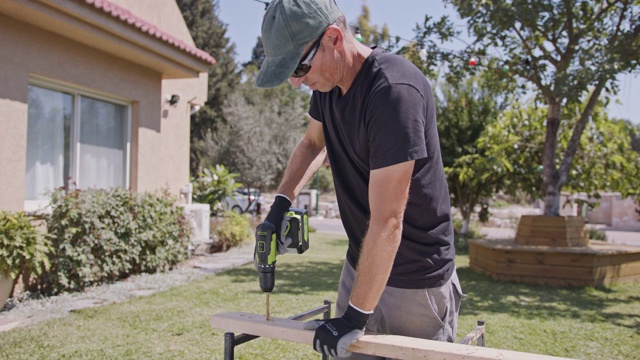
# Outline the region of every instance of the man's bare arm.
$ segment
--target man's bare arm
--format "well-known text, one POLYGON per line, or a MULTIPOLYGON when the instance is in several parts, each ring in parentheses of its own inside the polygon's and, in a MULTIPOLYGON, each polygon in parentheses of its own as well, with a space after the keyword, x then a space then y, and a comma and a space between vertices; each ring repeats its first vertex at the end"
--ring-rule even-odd
POLYGON ((278 188, 277 192, 288 197, 292 201, 302 188, 318 169, 321 165, 326 155, 324 136, 321 122, 312 119, 302 140, 296 147, 290 158, 282 180, 278 188))
POLYGON ((371 171, 369 187, 369 199, 371 216, 367 234, 364 239, 358 262, 357 275, 350 299, 351 303, 358 308, 365 311, 373 311, 387 283, 401 239, 403 218, 408 198, 409 189, 415 161, 408 161, 403 163, 371 171))

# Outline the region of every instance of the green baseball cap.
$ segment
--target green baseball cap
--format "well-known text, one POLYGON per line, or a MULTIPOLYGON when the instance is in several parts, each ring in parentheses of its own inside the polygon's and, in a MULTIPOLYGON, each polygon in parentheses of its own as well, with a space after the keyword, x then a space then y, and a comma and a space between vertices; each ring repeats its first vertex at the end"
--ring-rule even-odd
POLYGON ((318 38, 328 26, 335 22, 340 14, 340 10, 334 0, 274 0, 269 5, 264 16, 262 26, 262 36, 265 58, 256 79, 256 86, 266 88, 275 87, 286 81, 291 75, 297 66, 303 54, 305 46, 318 38))

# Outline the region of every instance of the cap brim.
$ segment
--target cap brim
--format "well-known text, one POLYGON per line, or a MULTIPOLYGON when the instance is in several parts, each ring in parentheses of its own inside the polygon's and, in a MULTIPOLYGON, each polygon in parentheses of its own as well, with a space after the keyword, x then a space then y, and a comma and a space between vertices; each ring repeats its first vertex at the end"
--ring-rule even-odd
POLYGON ((300 58, 304 49, 301 49, 299 54, 294 53, 290 53, 286 55, 277 57, 266 57, 262 65, 256 78, 255 85, 262 88, 271 88, 276 87, 288 80, 291 75, 297 66, 300 58))

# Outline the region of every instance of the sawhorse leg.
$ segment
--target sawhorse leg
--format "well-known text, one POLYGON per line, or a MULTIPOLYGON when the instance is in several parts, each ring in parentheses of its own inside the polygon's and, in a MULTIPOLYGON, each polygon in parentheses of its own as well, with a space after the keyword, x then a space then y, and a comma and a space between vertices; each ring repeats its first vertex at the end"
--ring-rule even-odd
MULTIPOLYGON (((258 336, 243 334, 236 335, 232 332, 226 332, 224 342, 224 360, 234 360, 234 355, 235 347, 257 338, 258 336)), ((290 317, 288 319, 300 321, 306 320, 320 314, 323 314, 323 319, 328 321, 331 317, 331 301, 325 299, 324 305, 304 312, 290 317)), ((328 360, 327 355, 322 355, 322 360, 328 360)))

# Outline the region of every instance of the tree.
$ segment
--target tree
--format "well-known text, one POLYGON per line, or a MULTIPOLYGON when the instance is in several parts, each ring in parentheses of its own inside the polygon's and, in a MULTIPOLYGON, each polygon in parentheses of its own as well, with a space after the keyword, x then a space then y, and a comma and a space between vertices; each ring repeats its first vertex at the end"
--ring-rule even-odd
POLYGON ((632 149, 637 152, 640 153, 640 124, 639 124, 637 125, 636 126, 636 130, 634 134, 632 136, 632 149))
POLYGON ((511 83, 518 82, 522 89, 533 90, 537 101, 546 105, 544 146, 542 161, 542 188, 545 215, 559 215, 560 192, 570 179, 574 160, 578 152, 581 139, 599 101, 607 93, 616 93, 618 86, 616 75, 637 71, 640 67, 640 4, 637 0, 594 0, 590 1, 570 0, 561 1, 539 0, 485 0, 480 3, 476 0, 447 0, 468 23, 470 35, 476 40, 461 53, 440 50, 431 38, 437 36, 444 41, 460 34, 446 18, 434 23, 426 16, 424 25, 417 27, 416 40, 429 48, 428 66, 434 66, 440 61, 448 61, 450 76, 459 76, 467 66, 466 59, 477 55, 482 66, 492 70, 496 77, 511 83), (560 149, 559 132, 572 119, 569 140, 560 149), (577 116, 563 117, 565 108, 585 104, 577 116), (502 58, 487 56, 489 52, 501 53, 502 58))
POLYGON ((216 59, 217 63, 209 69, 208 78, 208 97, 203 107, 197 112, 191 116, 191 139, 190 170, 192 176, 196 176, 202 169, 201 162, 209 156, 206 151, 207 147, 204 143, 205 138, 211 138, 217 130, 217 126, 226 122, 222 109, 225 100, 233 91, 240 81, 240 74, 234 59, 235 44, 231 44, 226 36, 227 26, 216 15, 218 8, 218 2, 214 0, 176 0, 196 46, 200 49, 210 54, 216 59))
POLYGON ((362 14, 357 19, 357 23, 351 27, 359 29, 362 39, 362 43, 372 46, 382 45, 390 40, 389 30, 386 24, 383 24, 379 29, 378 25, 370 25, 370 9, 365 3, 362 7, 362 14))
POLYGON ((460 232, 466 235, 471 217, 477 205, 481 206, 480 219, 485 222, 488 218, 488 204, 485 200, 493 195, 501 180, 501 173, 493 170, 496 159, 488 157, 478 146, 477 142, 487 126, 495 121, 505 106, 505 101, 501 99, 489 88, 483 87, 484 83, 482 77, 468 77, 465 81, 454 84, 442 83, 440 90, 442 95, 436 98, 436 110, 441 149, 445 171, 450 192, 451 204, 459 210, 463 218, 463 226, 460 232))
MULTIPOLYGON (((635 131, 630 122, 608 118, 603 101, 595 106, 590 121, 585 128, 570 176, 563 189, 570 193, 585 193, 590 196, 598 197, 600 191, 610 191, 621 192, 623 196, 634 195, 634 189, 640 189, 640 154, 631 150, 631 140, 635 131)), ((539 198, 543 190, 542 173, 546 110, 533 102, 524 107, 517 103, 501 115, 499 119, 488 126, 486 131, 479 140, 479 145, 488 157, 499 159, 495 164, 502 164, 504 177, 502 190, 512 195, 522 191, 534 198, 539 198)), ((563 109, 563 125, 558 134, 559 149, 566 147, 572 138, 572 131, 584 110, 587 104, 574 104, 563 109)))
POLYGON ((245 70, 246 79, 227 100, 222 110, 228 123, 221 126, 218 132, 206 138, 207 153, 213 154, 204 164, 224 164, 233 172, 240 174, 240 180, 247 186, 262 189, 271 188, 278 184, 283 174, 289 158, 294 148, 301 139, 309 122, 307 114, 310 95, 306 92, 294 88, 287 82, 275 88, 263 89, 254 86, 257 69, 249 65, 245 70))
POLYGON ((264 47, 262 42, 262 38, 263 37, 259 36, 255 45, 252 51, 252 55, 251 60, 243 64, 243 68, 247 68, 248 66, 252 66, 258 69, 260 69, 265 58, 264 47))

